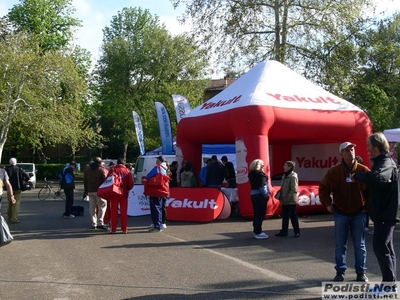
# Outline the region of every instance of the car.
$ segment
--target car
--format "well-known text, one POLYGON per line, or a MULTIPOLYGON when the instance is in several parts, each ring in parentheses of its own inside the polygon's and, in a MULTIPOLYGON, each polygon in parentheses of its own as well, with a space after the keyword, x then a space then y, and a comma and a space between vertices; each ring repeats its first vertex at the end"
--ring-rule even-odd
POLYGON ((36 175, 37 171, 36 167, 34 163, 17 163, 16 165, 25 171, 29 176, 30 177, 29 184, 31 187, 31 189, 35 189, 36 185, 36 175))
POLYGON ((117 162, 118 159, 103 159, 102 161, 107 169, 109 169, 109 166, 110 162, 113 162, 116 166, 117 162))

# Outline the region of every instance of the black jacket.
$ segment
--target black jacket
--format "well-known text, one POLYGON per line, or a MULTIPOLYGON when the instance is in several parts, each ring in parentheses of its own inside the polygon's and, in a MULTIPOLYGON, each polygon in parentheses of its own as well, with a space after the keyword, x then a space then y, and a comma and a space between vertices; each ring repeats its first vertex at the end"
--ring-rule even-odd
POLYGON ((261 170, 259 171, 251 171, 248 175, 249 180, 251 185, 251 189, 253 190, 257 190, 261 187, 267 184, 268 184, 268 175, 267 175, 261 170))
POLYGON ((14 191, 17 190, 22 190, 22 185, 24 181, 28 181, 30 178, 28 174, 22 169, 19 167, 15 165, 10 165, 5 168, 6 171, 9 177, 9 180, 12 187, 14 191))
POLYGON ((75 177, 73 172, 73 168, 69 166, 68 166, 64 168, 62 172, 61 184, 61 188, 65 190, 66 189, 75 189, 75 177))
POLYGON ((221 163, 217 161, 213 161, 208 167, 207 176, 206 174, 207 181, 207 185, 217 185, 221 186, 224 180, 226 171, 225 166, 221 163))
POLYGON ((371 172, 361 173, 357 173, 353 176, 356 180, 364 182, 369 186, 370 195, 369 200, 369 207, 368 212, 373 222, 392 221, 400 221, 400 213, 398 179, 398 175, 397 168, 395 163, 388 154, 381 154, 373 159, 373 167, 371 172))

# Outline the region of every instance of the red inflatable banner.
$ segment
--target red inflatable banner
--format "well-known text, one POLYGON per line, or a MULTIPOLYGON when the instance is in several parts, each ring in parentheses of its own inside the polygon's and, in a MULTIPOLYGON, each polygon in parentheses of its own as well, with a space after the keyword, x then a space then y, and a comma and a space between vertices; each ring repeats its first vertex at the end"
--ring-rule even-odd
MULTIPOLYGON (((171 221, 181 221, 204 222, 209 222, 215 220, 222 214, 227 217, 227 213, 224 209, 225 205, 229 202, 224 194, 220 190, 213 188, 170 188, 170 198, 166 201, 167 219, 171 221)), ((228 204, 229 213, 230 215, 230 207, 228 204)))

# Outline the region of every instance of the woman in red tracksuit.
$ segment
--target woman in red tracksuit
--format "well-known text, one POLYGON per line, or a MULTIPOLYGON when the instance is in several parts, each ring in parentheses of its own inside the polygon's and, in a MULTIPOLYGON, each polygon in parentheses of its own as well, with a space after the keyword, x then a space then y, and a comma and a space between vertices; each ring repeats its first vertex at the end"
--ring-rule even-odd
POLYGON ((130 171, 124 164, 124 160, 120 158, 117 161, 117 165, 109 172, 108 176, 115 174, 121 176, 122 182, 123 194, 118 197, 111 199, 111 227, 109 230, 110 233, 116 233, 117 226, 118 222, 118 205, 120 209, 121 221, 121 229, 124 234, 128 232, 127 220, 128 218, 127 214, 128 210, 128 201, 129 191, 133 188, 134 184, 132 175, 130 171))

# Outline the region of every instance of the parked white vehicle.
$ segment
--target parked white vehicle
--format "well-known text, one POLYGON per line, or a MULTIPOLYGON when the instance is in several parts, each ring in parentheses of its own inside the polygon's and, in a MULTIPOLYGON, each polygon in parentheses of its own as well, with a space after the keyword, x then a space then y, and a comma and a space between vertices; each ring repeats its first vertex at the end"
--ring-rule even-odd
POLYGON ((34 163, 17 163, 16 166, 17 166, 24 170, 30 177, 29 183, 31 187, 31 189, 35 189, 36 185, 36 175, 37 171, 36 167, 34 163))

